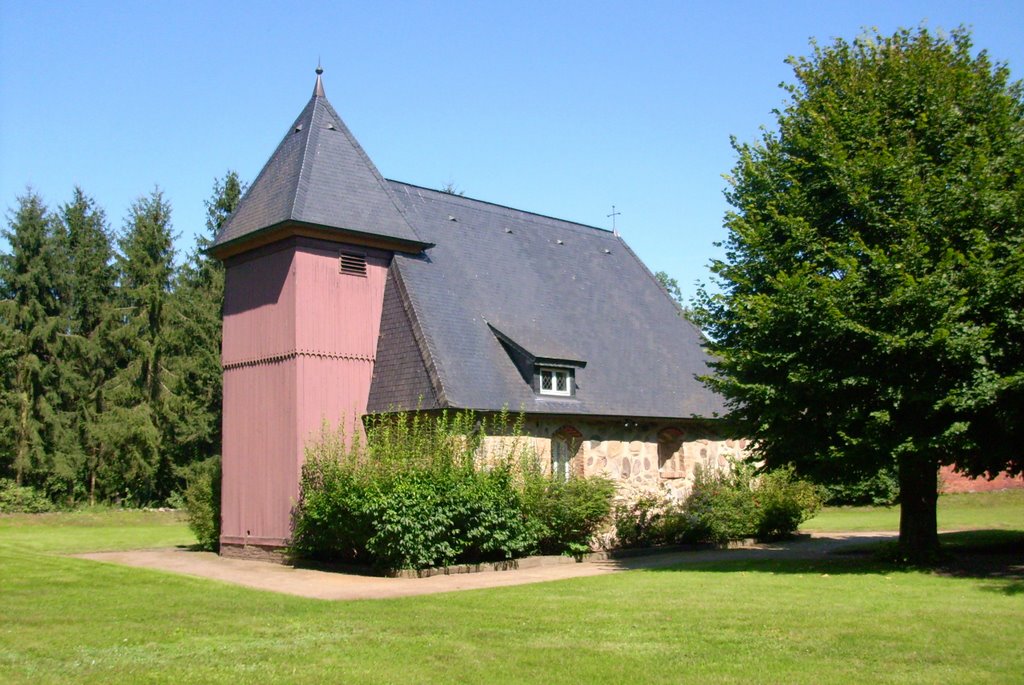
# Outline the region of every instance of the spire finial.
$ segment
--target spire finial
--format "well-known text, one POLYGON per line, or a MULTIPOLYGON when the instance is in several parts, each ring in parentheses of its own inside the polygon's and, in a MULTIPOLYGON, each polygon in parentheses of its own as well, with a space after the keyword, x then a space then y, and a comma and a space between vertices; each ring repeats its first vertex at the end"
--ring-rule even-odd
POLYGON ((323 88, 321 76, 324 71, 321 65, 320 59, 318 56, 318 63, 315 72, 317 76, 313 95, 316 97, 325 97, 325 93, 323 88))

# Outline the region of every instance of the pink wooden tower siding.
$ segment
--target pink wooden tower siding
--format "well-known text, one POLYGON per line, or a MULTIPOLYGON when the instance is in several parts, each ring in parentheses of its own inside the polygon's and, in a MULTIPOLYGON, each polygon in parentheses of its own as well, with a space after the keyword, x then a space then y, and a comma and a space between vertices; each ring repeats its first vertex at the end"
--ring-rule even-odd
POLYGON ((387 185, 326 99, 318 69, 313 95, 218 235, 210 251, 226 265, 223 325, 223 469, 221 553, 253 557, 276 551, 288 543, 306 444, 327 424, 333 429, 343 420, 350 436, 365 412, 373 374, 387 271, 395 251, 418 253, 425 247, 399 210, 387 185))
POLYGON ((304 447, 309 439, 317 436, 325 422, 334 427, 344 418, 348 434, 352 434, 355 419, 364 414, 372 375, 389 254, 298 237, 227 261, 223 331, 224 407, 222 522, 222 544, 261 548, 285 546, 290 535, 290 512, 295 503, 304 447), (340 273, 339 251, 366 255, 366 275, 340 273))

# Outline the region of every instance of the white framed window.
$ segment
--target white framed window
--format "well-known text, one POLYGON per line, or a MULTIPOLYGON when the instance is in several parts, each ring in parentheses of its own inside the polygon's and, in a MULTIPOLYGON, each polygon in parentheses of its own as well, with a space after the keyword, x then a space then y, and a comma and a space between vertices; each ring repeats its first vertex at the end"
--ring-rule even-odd
POLYGON ((557 368, 541 367, 539 370, 539 390, 540 394, 563 396, 572 396, 572 374, 570 370, 557 368))

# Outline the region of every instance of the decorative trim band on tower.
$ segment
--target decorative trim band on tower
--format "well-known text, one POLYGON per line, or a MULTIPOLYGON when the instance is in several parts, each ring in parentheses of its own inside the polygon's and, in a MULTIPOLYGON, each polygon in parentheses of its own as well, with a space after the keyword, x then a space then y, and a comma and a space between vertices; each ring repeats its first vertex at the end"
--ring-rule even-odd
POLYGON ((278 363, 299 357, 311 357, 358 361, 375 362, 375 356, 368 355, 332 352, 317 350, 298 349, 278 354, 222 363, 222 369, 226 371, 244 367, 254 366, 264 364, 278 363))

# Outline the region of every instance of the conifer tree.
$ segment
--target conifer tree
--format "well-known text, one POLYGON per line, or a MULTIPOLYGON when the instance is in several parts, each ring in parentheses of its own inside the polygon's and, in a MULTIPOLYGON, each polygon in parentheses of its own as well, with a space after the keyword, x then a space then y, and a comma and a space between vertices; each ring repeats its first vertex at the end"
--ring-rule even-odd
POLYGON ((215 180, 211 198, 205 202, 207 213, 206 234, 197 234, 195 247, 179 274, 169 309, 170 329, 169 341, 174 357, 171 363, 174 377, 174 391, 169 401, 172 405, 169 444, 174 453, 174 460, 178 467, 214 456, 220 453, 221 425, 222 373, 220 361, 221 326, 224 280, 224 271, 221 263, 206 253, 224 222, 237 206, 244 189, 236 172, 228 171, 223 179, 215 180))
POLYGON ((99 426, 99 418, 104 410, 104 387, 115 371, 110 354, 111 302, 115 288, 116 272, 112 263, 113 255, 112 238, 106 223, 105 213, 76 186, 71 201, 61 207, 59 217, 66 264, 65 297, 68 320, 70 357, 67 364, 72 395, 69 410, 73 414, 77 441, 77 470, 87 491, 91 503, 95 503, 98 477, 103 453, 103 436, 99 426))
POLYGON ((60 391, 62 387, 59 353, 60 338, 64 321, 57 244, 52 220, 41 198, 31 190, 18 199, 18 207, 3 234, 12 249, 10 255, 3 255, 0 270, 4 299, 0 313, 0 336, 4 344, 0 373, 4 375, 3 410, 0 415, 5 424, 2 434, 8 441, 5 452, 11 456, 4 469, 12 472, 18 484, 44 485, 68 443, 68 428, 62 419, 60 391))
POLYGON ((95 436, 102 445, 103 469, 100 474, 112 496, 137 503, 157 500, 168 494, 171 481, 170 464, 163 449, 162 438, 167 421, 167 398, 164 360, 167 334, 166 308, 174 275, 174 254, 170 207, 157 188, 148 197, 140 198, 133 204, 119 240, 120 253, 117 257, 118 285, 117 308, 114 312, 116 323, 111 335, 112 349, 118 368, 105 390, 107 408, 99 418, 95 436))

